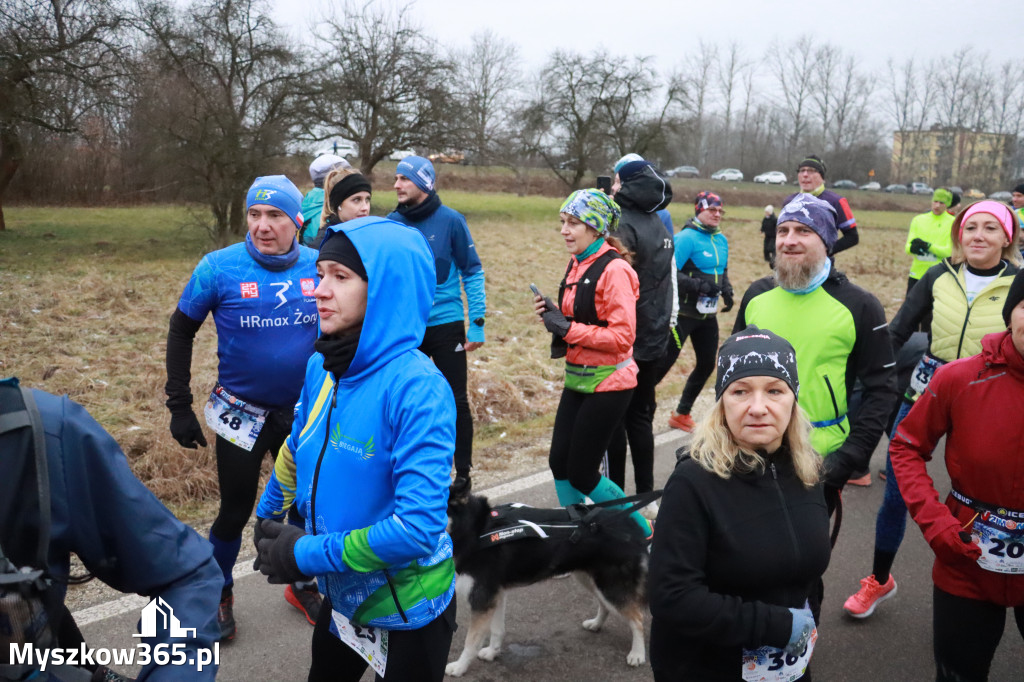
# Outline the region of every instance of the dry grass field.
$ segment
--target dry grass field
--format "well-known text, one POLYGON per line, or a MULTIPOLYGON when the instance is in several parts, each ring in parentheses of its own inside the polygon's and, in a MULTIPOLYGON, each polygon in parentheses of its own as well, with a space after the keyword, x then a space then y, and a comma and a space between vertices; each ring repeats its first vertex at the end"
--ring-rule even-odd
MULTIPOLYGON (((170 438, 163 392, 165 342, 168 319, 195 264, 210 245, 201 229, 191 226, 189 211, 177 206, 101 209, 8 207, 8 230, 0 233, 0 375, 18 375, 26 385, 68 395, 85 406, 121 444, 138 475, 181 516, 195 520, 210 516, 217 491, 211 448, 185 451, 170 438)), ((487 344, 470 355, 470 392, 476 424, 475 477, 480 485, 545 465, 551 424, 560 389, 561 364, 548 358, 548 335, 531 312, 530 282, 554 296, 567 259, 557 227, 558 198, 491 193, 442 192, 445 202, 466 214, 487 274, 488 309, 487 344)), ((902 250, 911 214, 927 210, 928 199, 872 197, 856 192, 850 197, 861 229, 861 244, 837 257, 838 267, 878 296, 891 319, 902 299, 909 259, 902 250), (900 210, 865 210, 858 201, 867 206, 900 210)), ((763 203, 779 204, 785 192, 745 185, 715 187, 725 198, 727 213, 723 226, 731 245, 730 274, 739 297, 750 281, 767 274, 758 231, 763 203)), ((216 375, 216 338, 209 319, 198 334, 193 363, 193 391, 200 406, 216 375)), ((656 431, 661 430, 694 360, 688 343, 676 367, 660 387, 656 431)), ((671 211, 678 228, 690 214, 689 202, 701 181, 681 182, 671 211)), ((388 211, 393 195, 380 186, 375 214, 388 211)), ((735 313, 721 315, 723 338, 731 328, 735 313)))

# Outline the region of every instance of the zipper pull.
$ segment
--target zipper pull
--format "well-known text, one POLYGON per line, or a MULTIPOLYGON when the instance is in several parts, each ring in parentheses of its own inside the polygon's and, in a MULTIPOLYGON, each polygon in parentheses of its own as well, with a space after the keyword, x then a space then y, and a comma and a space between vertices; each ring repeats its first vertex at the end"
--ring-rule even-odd
POLYGON ((777 474, 776 467, 774 462, 770 462, 770 466, 773 477, 773 479, 777 481, 777 474))
POLYGON ((337 404, 338 384, 337 380, 335 380, 332 398, 332 408, 336 408, 337 404))

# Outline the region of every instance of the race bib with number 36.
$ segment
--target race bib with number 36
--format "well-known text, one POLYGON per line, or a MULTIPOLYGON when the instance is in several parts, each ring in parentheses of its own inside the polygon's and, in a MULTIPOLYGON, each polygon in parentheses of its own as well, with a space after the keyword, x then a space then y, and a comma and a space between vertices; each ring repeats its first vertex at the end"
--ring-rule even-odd
POLYGON ((745 682, 790 682, 800 679, 805 673, 813 652, 818 635, 816 627, 812 632, 806 646, 800 654, 787 654, 781 649, 769 646, 764 646, 755 650, 743 649, 742 678, 745 682))

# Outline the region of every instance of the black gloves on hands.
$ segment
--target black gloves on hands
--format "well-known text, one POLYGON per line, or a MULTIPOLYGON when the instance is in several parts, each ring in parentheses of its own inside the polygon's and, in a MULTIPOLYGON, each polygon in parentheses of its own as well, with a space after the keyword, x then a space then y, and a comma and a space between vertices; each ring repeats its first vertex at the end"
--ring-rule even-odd
POLYGON ((253 565, 253 570, 258 570, 267 577, 270 584, 288 584, 298 582, 307 582, 312 579, 300 571, 295 558, 294 549, 297 540, 305 535, 304 531, 294 526, 269 519, 258 519, 260 538, 257 544, 258 554, 253 565))
MULTIPOLYGON (((570 328, 571 323, 557 307, 550 306, 541 315, 545 328, 554 335, 560 338, 564 338, 570 328)), ((547 298, 544 302, 549 302, 547 298)))
POLYGON ((721 292, 721 288, 718 284, 705 280, 700 280, 697 292, 699 296, 718 296, 721 292))
POLYGON ((920 238, 916 238, 911 241, 910 251, 915 255, 920 256, 924 256, 930 253, 930 243, 920 238))
POLYGON ((729 312, 733 308, 734 304, 734 299, 732 293, 723 291, 722 296, 724 304, 723 308, 718 312, 729 312))
POLYGON ((189 408, 172 412, 170 427, 172 437, 183 447, 191 449, 197 449, 197 444, 206 447, 208 444, 198 420, 194 412, 189 408))

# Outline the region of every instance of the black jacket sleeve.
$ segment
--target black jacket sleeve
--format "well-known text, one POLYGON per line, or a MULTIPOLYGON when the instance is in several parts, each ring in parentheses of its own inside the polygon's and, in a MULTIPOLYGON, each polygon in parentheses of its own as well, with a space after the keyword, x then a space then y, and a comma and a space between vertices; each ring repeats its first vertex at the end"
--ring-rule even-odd
POLYGON ((749 302, 756 296, 772 289, 776 284, 773 276, 767 276, 752 283, 745 291, 737 313, 733 329, 731 333, 734 334, 745 329, 747 325, 745 318, 745 311, 749 302))
POLYGON ((860 406, 850 423, 850 432, 843 445, 825 458, 825 483, 835 487, 842 487, 853 472, 865 470, 868 466, 870 458, 882 434, 898 394, 896 385, 895 362, 884 311, 881 305, 873 295, 847 281, 846 286, 831 292, 850 309, 856 328, 856 340, 847 362, 846 390, 849 397, 853 392, 856 381, 860 381, 862 393, 860 406))
POLYGON ((857 228, 855 227, 850 229, 841 231, 839 239, 835 243, 832 253, 833 255, 857 245, 859 242, 859 236, 857 228))
POLYGON ((202 323, 194 320, 176 308, 170 319, 167 341, 166 363, 167 379, 165 386, 165 392, 168 398, 165 404, 172 413, 191 410, 193 400, 190 388, 192 354, 194 338, 202 323))
MULTIPOLYGON (((903 303, 890 324, 889 332, 891 337, 894 354, 899 351, 913 332, 919 328, 921 322, 932 312, 934 300, 933 295, 933 288, 936 280, 946 269, 945 264, 941 263, 931 267, 909 291, 903 303)), ((930 330, 928 330, 929 337, 930 341, 930 330)))

